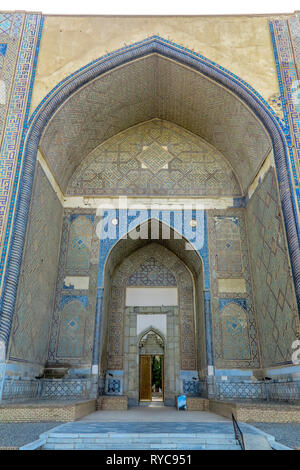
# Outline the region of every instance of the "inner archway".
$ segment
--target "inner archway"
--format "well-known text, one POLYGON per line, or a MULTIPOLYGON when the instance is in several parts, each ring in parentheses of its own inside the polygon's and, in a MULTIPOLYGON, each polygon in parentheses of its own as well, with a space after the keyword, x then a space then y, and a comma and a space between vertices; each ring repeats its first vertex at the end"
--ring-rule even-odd
MULTIPOLYGON (((120 240, 112 249, 106 263, 105 274, 101 333, 102 337, 100 355, 100 375, 105 377, 105 393, 109 391, 109 383, 119 381, 118 391, 128 396, 129 404, 135 405, 139 402, 140 372, 140 355, 163 356, 164 380, 164 403, 174 405, 176 396, 184 391, 193 376, 193 380, 199 382, 207 370, 206 342, 211 343, 211 337, 206 338, 203 273, 203 264, 201 258, 196 250, 187 250, 187 240, 177 235, 172 228, 168 227, 170 231, 170 239, 162 239, 163 224, 153 218, 142 225, 141 230, 146 226, 149 231, 149 240, 132 240, 130 236, 120 240), (151 330, 163 338, 163 346, 155 343, 151 352, 149 344, 141 344, 141 340, 151 330), (161 237, 151 241, 151 225, 157 225, 161 237)), ((150 356, 144 360, 150 364, 150 356)))

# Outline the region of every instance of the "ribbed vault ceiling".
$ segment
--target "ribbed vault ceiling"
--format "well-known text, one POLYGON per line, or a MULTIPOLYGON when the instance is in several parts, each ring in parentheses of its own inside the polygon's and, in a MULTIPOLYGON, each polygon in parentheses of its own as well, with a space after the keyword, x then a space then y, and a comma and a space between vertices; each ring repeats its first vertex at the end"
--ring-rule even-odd
POLYGON ((152 54, 120 67, 98 78, 76 92, 60 107, 49 123, 41 141, 41 148, 61 188, 65 193, 68 182, 74 171, 84 158, 100 144, 117 133, 137 124, 154 118, 158 118, 173 122, 196 134, 218 149, 230 163, 237 175, 245 192, 270 150, 270 142, 263 127, 245 105, 231 93, 216 83, 187 67, 157 54, 152 54))

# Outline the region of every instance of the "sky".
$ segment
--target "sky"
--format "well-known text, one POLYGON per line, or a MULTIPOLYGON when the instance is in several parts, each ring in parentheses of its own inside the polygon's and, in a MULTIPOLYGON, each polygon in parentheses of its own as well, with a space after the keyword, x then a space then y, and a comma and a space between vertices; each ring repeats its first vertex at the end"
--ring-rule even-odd
POLYGON ((246 14, 285 13, 292 13, 300 9, 300 0, 205 0, 147 0, 110 0, 106 2, 102 0, 9 0, 1 0, 0 5, 0 10, 15 10, 40 11, 46 14, 88 14, 111 15, 219 15, 246 14))

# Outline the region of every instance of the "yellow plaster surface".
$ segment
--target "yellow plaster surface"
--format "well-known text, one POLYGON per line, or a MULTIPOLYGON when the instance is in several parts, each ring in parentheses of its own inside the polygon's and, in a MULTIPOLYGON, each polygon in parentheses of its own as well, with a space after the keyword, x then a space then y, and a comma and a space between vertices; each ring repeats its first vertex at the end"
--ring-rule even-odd
POLYGON ((231 279, 218 279, 218 291, 224 293, 245 293, 246 291, 246 284, 245 279, 241 278, 233 278, 231 279))
POLYGON ((156 34, 195 51, 225 67, 248 82, 267 99, 274 93, 279 93, 272 47, 268 24, 270 17, 266 16, 259 17, 243 16, 208 17, 194 16, 165 17, 155 16, 142 17, 78 16, 46 16, 42 36, 31 109, 32 112, 45 95, 60 81, 70 74, 91 61, 100 57, 106 53, 119 49, 125 45, 139 41, 156 34))

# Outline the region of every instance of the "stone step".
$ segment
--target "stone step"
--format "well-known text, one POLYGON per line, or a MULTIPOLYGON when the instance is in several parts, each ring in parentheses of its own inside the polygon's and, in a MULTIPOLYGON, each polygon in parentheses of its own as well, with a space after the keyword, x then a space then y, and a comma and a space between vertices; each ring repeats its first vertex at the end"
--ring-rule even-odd
POLYGON ((231 443, 235 443, 236 441, 234 437, 228 437, 224 438, 220 437, 208 437, 208 436, 200 438, 195 436, 196 437, 189 438, 185 437, 171 438, 168 436, 161 437, 155 436, 142 436, 133 438, 129 438, 128 436, 111 437, 103 436, 96 436, 91 438, 77 437, 72 438, 60 437, 50 437, 47 439, 47 443, 56 442, 58 441, 63 443, 76 442, 84 442, 88 441, 94 443, 100 443, 107 444, 105 443, 126 442, 136 443, 140 442, 157 443, 179 442, 188 443, 195 443, 199 442, 208 443, 217 443, 215 444, 226 442, 231 443))
POLYGON ((112 450, 173 450, 241 450, 239 444, 208 444, 179 444, 172 443, 164 444, 153 444, 145 443, 135 444, 129 443, 125 444, 104 445, 87 442, 85 443, 80 443, 75 442, 71 443, 46 443, 42 448, 42 450, 112 450))
POLYGON ((183 450, 211 449, 216 450, 220 449, 225 450, 240 450, 240 447, 235 438, 233 433, 149 433, 122 433, 118 432, 96 433, 59 433, 52 432, 45 433, 46 441, 42 448, 46 450, 71 449, 76 449, 81 450, 85 449, 96 450, 119 450, 123 449, 132 450, 159 449, 166 450, 170 449, 183 450))
POLYGON ((235 439, 234 433, 166 433, 124 433, 117 432, 101 433, 62 433, 48 432, 42 434, 41 437, 47 437, 47 440, 51 438, 68 439, 68 438, 75 439, 99 439, 97 438, 106 439, 120 439, 124 438, 129 439, 137 439, 141 438, 145 439, 158 438, 179 439, 185 438, 188 439, 199 439, 235 439))

